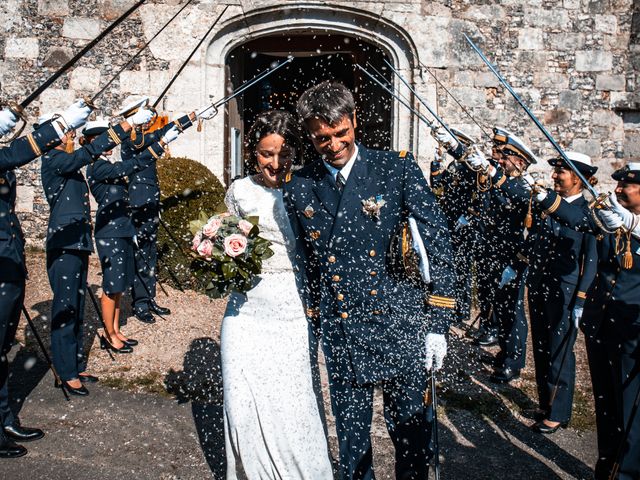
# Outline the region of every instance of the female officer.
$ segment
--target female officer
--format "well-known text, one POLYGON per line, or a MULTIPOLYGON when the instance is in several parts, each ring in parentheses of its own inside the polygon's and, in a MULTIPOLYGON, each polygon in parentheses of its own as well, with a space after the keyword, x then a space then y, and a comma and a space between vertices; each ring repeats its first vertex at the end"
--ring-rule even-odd
MULTIPOLYGON (((163 154, 167 145, 179 135, 178 127, 173 127, 164 133, 161 139, 127 160, 113 163, 104 158, 99 159, 87 168, 87 176, 92 194, 98 203, 98 209, 96 215, 95 239, 103 273, 101 308, 105 330, 101 340, 101 348, 107 348, 117 353, 130 353, 138 342, 123 335, 119 328, 120 302, 123 293, 132 286, 135 273, 134 267, 135 229, 132 222, 128 196, 128 186, 127 177, 148 167, 163 154)), ((91 129, 85 131, 84 142, 92 142, 103 131, 107 129, 107 122, 92 122, 91 129)), ((111 155, 110 151, 104 155, 111 155)))
MULTIPOLYGON (((89 254, 93 251, 91 235, 91 219, 87 184, 81 168, 96 160, 103 151, 110 150, 127 136, 133 125, 148 122, 153 115, 150 110, 141 109, 127 121, 107 129, 91 144, 74 151, 73 146, 75 131, 71 130, 62 138, 63 144, 43 155, 41 170, 42 183, 50 209, 50 215, 46 243, 48 277, 53 291, 51 339, 52 360, 62 381, 62 387, 74 395, 88 395, 88 390, 83 386, 83 382, 96 382, 97 378, 83 373, 86 367, 83 350, 82 328, 89 254)), ((43 125, 51 115, 40 119, 43 125)))

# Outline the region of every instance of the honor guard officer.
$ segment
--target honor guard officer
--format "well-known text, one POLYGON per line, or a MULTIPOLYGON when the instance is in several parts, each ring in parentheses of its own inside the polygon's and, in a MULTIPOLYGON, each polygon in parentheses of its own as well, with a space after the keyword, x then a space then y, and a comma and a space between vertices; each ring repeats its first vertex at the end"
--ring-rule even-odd
POLYGON ((472 167, 482 169, 485 173, 486 188, 490 188, 489 212, 485 212, 487 220, 486 227, 485 247, 490 258, 502 272, 495 299, 494 311, 499 329, 499 339, 500 351, 494 361, 494 371, 490 380, 501 383, 508 382, 518 377, 525 364, 526 344, 528 329, 524 306, 524 274, 528 263, 527 252, 527 231, 532 225, 525 226, 525 220, 530 217, 530 183, 534 182, 525 172, 531 164, 537 163, 537 158, 521 139, 504 129, 494 128, 493 142, 497 148, 498 167, 491 165, 479 151, 470 155, 467 160, 472 167))
MULTIPOLYGON (((152 162, 148 167, 132 174, 129 178, 129 201, 139 249, 135 263, 135 269, 138 273, 134 279, 132 302, 133 311, 137 319, 145 323, 155 323, 152 312, 159 315, 170 315, 170 309, 159 306, 156 302, 157 235, 160 219, 160 189, 159 189, 156 163, 152 162)), ((192 126, 193 122, 200 119, 207 119, 213 116, 213 110, 208 106, 179 118, 165 126, 152 132, 144 132, 142 128, 137 129, 135 139, 129 138, 123 144, 121 150, 121 157, 123 161, 131 159, 138 152, 146 149, 151 145, 156 143, 175 125, 180 132, 192 126)))
MULTIPOLYGON (((60 144, 67 131, 71 130, 84 123, 91 111, 82 101, 78 101, 66 110, 50 124, 26 136, 13 141, 9 146, 0 148, 0 422, 3 427, 0 431, 0 458, 18 457, 28 453, 26 449, 14 441, 27 441, 42 438, 43 431, 21 426, 9 407, 8 384, 9 365, 7 356, 11 348, 17 330, 25 293, 25 282, 27 274, 24 253, 24 239, 18 218, 15 212, 16 186, 16 178, 13 170, 27 163, 60 144)), ((7 110, 0 112, 0 133, 5 134, 15 125, 15 116, 7 110)))
MULTIPOLYGON (((446 168, 442 164, 442 158, 437 150, 431 165, 431 187, 438 199, 441 208, 447 219, 454 255, 456 267, 456 313, 457 321, 461 322, 470 318, 471 298, 471 288, 473 256, 476 230, 471 224, 474 205, 477 198, 476 179, 476 174, 461 161, 457 161, 461 155, 446 168)), ((438 129, 435 136, 440 145, 448 150, 452 155, 456 155, 461 144, 467 149, 474 143, 472 138, 459 130, 451 129, 456 137, 455 139, 443 129, 438 129)))
POLYGON ((584 209, 567 202, 554 192, 541 191, 534 197, 550 216, 574 228, 597 235, 598 266, 596 279, 587 292, 581 324, 585 336, 595 404, 599 453, 594 476, 598 480, 613 478, 628 480, 640 478, 640 414, 637 409, 640 397, 640 163, 631 163, 613 173, 612 178, 618 182, 614 194, 609 197, 610 208, 584 209))
MULTIPOLYGON (((532 344, 540 411, 533 429, 541 433, 553 433, 560 427, 566 427, 571 416, 575 379, 575 356, 573 351, 578 329, 577 323, 582 314, 587 292, 595 277, 597 264, 596 236, 579 232, 562 224, 543 212, 538 223, 529 257, 529 269, 526 281, 528 292, 532 344)), ((554 169, 552 176, 556 193, 566 201, 577 208, 584 209, 589 205, 583 194, 585 187, 579 178, 566 164, 562 158, 555 158, 547 161, 554 169)), ((575 152, 565 152, 568 157, 591 184, 595 183, 593 176, 597 170, 587 155, 575 152)))
MULTIPOLYGON (((166 132, 161 141, 134 155, 128 160, 112 162, 108 159, 112 152, 107 153, 87 167, 87 178, 92 193, 98 204, 95 229, 96 246, 101 264, 103 274, 101 308, 105 330, 101 340, 101 348, 107 348, 117 353, 131 353, 138 342, 125 336, 120 330, 120 306, 122 294, 133 286, 135 275, 135 229, 132 223, 128 197, 128 183, 126 177, 147 168, 164 154, 168 144, 178 136, 178 130, 174 127, 166 132)), ((85 131, 85 136, 90 142, 98 134, 109 127, 103 122, 94 122, 90 131, 85 131)))
MULTIPOLYGON (((52 360, 62 382, 60 386, 75 395, 87 395, 88 391, 83 384, 88 381, 97 381, 95 377, 85 374, 86 364, 83 347, 83 324, 89 254, 93 251, 91 217, 88 186, 81 169, 95 161, 102 153, 111 149, 122 142, 134 124, 147 121, 153 116, 151 110, 140 110, 129 120, 108 128, 93 142, 74 151, 75 130, 70 130, 63 139, 63 144, 44 155, 41 167, 42 184, 50 207, 50 212, 46 244, 48 276, 53 293, 51 320, 51 344, 52 360)), ((45 124, 46 118, 41 118, 40 125, 45 124)))
POLYGON ((386 425, 396 450, 396 478, 421 479, 427 477, 430 439, 429 408, 424 406, 423 396, 427 381, 425 367, 431 369, 434 356, 436 369, 441 367, 446 350, 446 334, 454 317, 455 272, 446 221, 421 171, 411 155, 404 152, 375 151, 355 143, 355 104, 352 93, 341 84, 327 81, 310 88, 299 99, 297 109, 319 157, 289 177, 284 187, 285 204, 297 241, 300 291, 310 322, 320 330, 330 381, 330 389, 339 445, 341 479, 374 478, 370 435, 374 384, 383 386, 386 425), (408 214, 414 218, 428 255, 431 279, 430 292, 392 276, 386 254, 408 214))

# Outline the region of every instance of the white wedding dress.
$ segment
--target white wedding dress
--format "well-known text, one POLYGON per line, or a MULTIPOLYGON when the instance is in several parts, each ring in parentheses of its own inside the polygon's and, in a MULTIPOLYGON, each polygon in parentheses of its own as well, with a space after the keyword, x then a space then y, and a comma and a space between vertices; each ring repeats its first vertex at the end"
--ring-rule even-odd
POLYGON ((230 295, 221 330, 221 353, 224 395, 225 435, 227 466, 227 480, 299 479, 320 480, 333 478, 326 436, 316 359, 317 343, 310 331, 297 290, 292 264, 295 253, 295 239, 283 204, 282 191, 261 186, 248 176, 231 184, 225 199, 229 212, 243 216, 258 216, 261 236, 272 242, 273 256, 265 261, 257 285, 245 295, 234 292, 230 295))

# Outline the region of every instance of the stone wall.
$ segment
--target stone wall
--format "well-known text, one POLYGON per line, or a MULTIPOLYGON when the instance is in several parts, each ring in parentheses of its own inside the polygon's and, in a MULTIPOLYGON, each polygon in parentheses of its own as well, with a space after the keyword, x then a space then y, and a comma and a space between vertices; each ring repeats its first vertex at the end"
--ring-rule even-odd
MULTIPOLYGON (((254 12, 272 8, 284 30, 294 16, 306 28, 330 31, 357 19, 360 11, 379 21, 360 26, 363 32, 391 25, 413 42, 412 51, 405 53, 414 66, 405 72, 420 92, 436 105, 446 121, 482 139, 481 131, 435 83, 426 68, 419 69, 414 55, 462 102, 487 132, 494 125, 505 126, 522 136, 543 159, 554 153, 528 118, 464 42, 463 31, 471 36, 563 146, 590 154, 600 166, 599 178, 606 183, 612 170, 631 158, 640 159, 640 93, 638 89, 640 62, 640 0, 489 1, 485 0, 302 2, 254 0, 195 0, 167 30, 97 99, 103 116, 109 116, 125 102, 139 95, 157 95, 226 4, 230 5, 216 30, 192 60, 160 106, 172 116, 187 112, 224 94, 224 56, 235 28, 238 37, 257 33, 258 27, 245 20, 254 12), (304 24, 305 8, 327 11, 314 28, 304 24)), ((128 0, 7 0, 0 3, 0 101, 21 100, 46 78, 134 2, 128 0)), ((30 119, 68 104, 80 96, 94 94, 181 6, 178 0, 149 1, 27 108, 30 119)), ((41 244, 45 234, 48 208, 42 194, 37 161, 19 170, 19 208, 30 243, 41 244)), ((200 160, 221 178, 223 169, 224 115, 219 115, 199 134, 192 130, 174 148, 174 153, 200 160)), ((404 130, 398 133, 397 148, 414 148, 424 166, 429 160, 433 145, 424 128, 413 120, 414 135, 409 139, 404 130)), ((407 121, 408 112, 397 106, 398 122, 407 121)))

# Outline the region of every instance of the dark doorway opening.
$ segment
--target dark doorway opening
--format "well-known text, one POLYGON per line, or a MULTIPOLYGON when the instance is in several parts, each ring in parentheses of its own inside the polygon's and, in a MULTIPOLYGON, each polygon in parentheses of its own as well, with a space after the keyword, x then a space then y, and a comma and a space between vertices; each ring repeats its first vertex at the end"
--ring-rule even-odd
MULTIPOLYGON (((249 130, 257 114, 268 109, 284 109, 295 114, 295 105, 300 95, 308 88, 324 80, 339 80, 353 91, 356 102, 357 140, 370 148, 390 149, 392 144, 392 98, 362 74, 354 65, 358 63, 364 66, 368 64, 382 73, 388 81, 392 73, 386 68, 383 60, 392 61, 382 49, 363 40, 343 35, 306 33, 295 35, 276 35, 247 42, 230 52, 226 60, 228 85, 234 89, 247 80, 251 79, 270 66, 290 55, 294 57, 293 61, 248 90, 229 105, 226 118, 225 169, 225 181, 245 173, 242 162, 244 133, 249 130)), ((313 148, 309 145, 304 158, 313 158, 313 148)))

